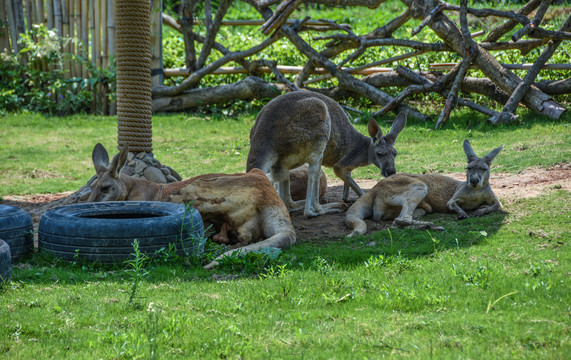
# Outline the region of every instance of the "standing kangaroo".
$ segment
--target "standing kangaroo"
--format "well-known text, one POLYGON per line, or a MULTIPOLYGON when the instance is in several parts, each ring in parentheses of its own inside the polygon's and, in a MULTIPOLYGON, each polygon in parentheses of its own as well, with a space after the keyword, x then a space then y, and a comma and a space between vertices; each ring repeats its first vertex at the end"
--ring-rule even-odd
POLYGON ((328 97, 314 92, 299 91, 281 95, 267 103, 258 115, 250 134, 251 147, 247 161, 247 171, 257 168, 270 175, 271 180, 278 183, 279 194, 289 211, 301 210, 305 205, 304 216, 311 217, 328 213, 341 211, 342 203, 319 204, 318 188, 321 165, 333 168, 336 175, 344 181, 343 201, 347 201, 350 187, 360 196, 364 193, 351 176, 351 171, 355 168, 372 164, 380 168, 384 177, 395 174, 394 160, 397 153, 394 147, 395 140, 406 124, 406 116, 402 113, 397 116, 389 133, 384 136, 376 121, 371 119, 368 125, 370 138, 363 135, 356 130, 339 104, 328 97), (294 202, 290 195, 289 170, 297 168, 305 163, 309 164, 306 200, 294 202))
POLYGON ((138 179, 119 173, 127 160, 129 146, 125 145, 109 166, 109 155, 100 143, 93 148, 92 159, 98 178, 91 186, 89 202, 106 201, 160 201, 190 204, 199 211, 204 221, 213 224, 219 232, 212 238, 215 242, 230 243, 228 232, 245 246, 225 252, 204 268, 211 268, 217 264, 217 260, 238 250, 252 251, 270 247, 284 248, 295 243, 296 239, 295 232, 288 212, 266 175, 256 168, 248 173, 232 174, 205 174, 183 181, 166 184, 159 184, 143 179, 138 179))
POLYGON ((426 213, 437 212, 441 213, 450 212, 456 212, 460 220, 468 217, 466 211, 475 210, 472 216, 480 216, 501 209, 502 205, 493 192, 489 183, 490 169, 491 162, 501 150, 503 146, 496 148, 482 158, 477 157, 467 139, 463 145, 468 160, 467 173, 467 180, 463 182, 439 174, 397 174, 379 181, 372 190, 357 200, 348 210, 345 219, 346 225, 353 230, 348 236, 365 234, 367 227, 363 219, 372 217, 376 221, 394 219, 394 224, 401 227, 409 227, 423 229, 443 230, 444 229, 430 222, 414 220, 413 214, 420 216, 426 213))

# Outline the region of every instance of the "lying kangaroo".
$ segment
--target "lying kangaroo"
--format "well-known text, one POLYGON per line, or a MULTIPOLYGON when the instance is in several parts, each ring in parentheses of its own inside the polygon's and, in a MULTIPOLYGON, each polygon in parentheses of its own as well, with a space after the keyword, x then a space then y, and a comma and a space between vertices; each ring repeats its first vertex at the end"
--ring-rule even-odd
POLYGON ((439 174, 397 174, 379 181, 372 190, 357 200, 348 210, 345 219, 346 225, 353 230, 348 236, 365 234, 367 227, 363 219, 372 217, 376 221, 394 219, 394 224, 401 227, 409 227, 423 229, 444 230, 430 222, 414 220, 413 214, 420 216, 426 213, 437 212, 456 212, 460 220, 468 217, 466 211, 475 210, 472 216, 480 216, 501 209, 502 205, 493 192, 489 184, 490 168, 491 163, 503 146, 498 147, 482 158, 477 157, 467 139, 463 145, 468 160, 467 175, 467 180, 463 182, 439 174))
POLYGON ((199 211, 205 223, 212 223, 220 232, 213 237, 214 242, 230 243, 228 232, 241 243, 247 245, 226 252, 204 267, 209 269, 218 264, 217 260, 238 250, 252 251, 270 247, 284 248, 296 242, 295 232, 288 212, 266 175, 257 168, 247 173, 233 174, 205 174, 183 181, 166 184, 159 184, 143 179, 136 179, 119 172, 127 161, 128 145, 123 146, 118 156, 115 157, 110 166, 108 152, 100 143, 93 148, 92 159, 98 178, 91 186, 92 190, 88 202, 107 201, 160 201, 190 204, 199 211))
POLYGON ((318 193, 320 166, 333 167, 335 174, 344 181, 343 200, 347 202, 350 187, 360 196, 364 193, 350 175, 354 168, 373 164, 380 168, 384 176, 389 176, 395 173, 394 160, 397 153, 393 146, 398 135, 406 124, 406 116, 402 113, 397 116, 389 133, 384 136, 376 121, 371 119, 368 125, 370 138, 363 135, 356 130, 339 104, 326 96, 312 92, 300 91, 281 95, 267 103, 258 115, 250 134, 251 147, 247 161, 247 170, 258 168, 267 173, 274 182, 278 182, 279 195, 291 212, 305 208, 304 215, 310 217, 333 212, 340 212, 343 203, 335 203, 320 205, 318 193), (288 171, 305 163, 309 164, 306 200, 294 202, 291 198, 288 171))

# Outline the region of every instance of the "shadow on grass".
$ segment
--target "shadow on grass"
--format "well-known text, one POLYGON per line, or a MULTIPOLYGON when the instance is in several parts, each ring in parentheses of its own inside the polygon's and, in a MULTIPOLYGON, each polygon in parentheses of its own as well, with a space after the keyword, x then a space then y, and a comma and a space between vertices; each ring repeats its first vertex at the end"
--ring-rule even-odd
MULTIPOLYGON (((390 228, 390 222, 372 223, 378 230, 363 236, 347 238, 342 234, 332 234, 311 239, 299 239, 295 245, 285 250, 277 261, 267 263, 267 265, 287 264, 290 269, 306 269, 318 256, 342 269, 349 269, 362 264, 372 256, 381 255, 385 256, 398 255, 411 259, 429 256, 437 252, 474 246, 486 240, 499 230, 506 215, 506 212, 496 212, 485 216, 458 221, 453 214, 434 214, 428 215, 422 218, 443 226, 446 230, 441 232, 406 229, 390 228)), ((49 254, 35 252, 13 266, 13 282, 28 284, 79 284, 93 282, 129 283, 133 278, 133 269, 125 262, 110 264, 92 263, 84 261, 79 257, 76 261, 69 262, 57 258, 49 254)), ((208 271, 202 269, 202 264, 208 262, 204 259, 187 259, 179 257, 170 257, 164 252, 145 263, 145 282, 198 281, 217 281, 221 279, 235 279, 241 277, 251 277, 264 272, 264 266, 243 262, 238 262, 229 267, 223 267, 208 271)))
POLYGON ((335 236, 301 240, 293 247, 288 250, 295 259, 293 267, 311 263, 312 259, 319 256, 331 262, 335 262, 337 266, 349 268, 361 264, 372 256, 380 254, 387 255, 398 255, 413 258, 429 256, 436 252, 471 247, 485 241, 500 229, 507 214, 502 211, 486 215, 486 216, 458 221, 453 214, 433 214, 425 216, 423 220, 431 221, 446 228, 443 232, 423 230, 391 228, 388 221, 376 226, 385 228, 363 236, 351 238, 335 236))

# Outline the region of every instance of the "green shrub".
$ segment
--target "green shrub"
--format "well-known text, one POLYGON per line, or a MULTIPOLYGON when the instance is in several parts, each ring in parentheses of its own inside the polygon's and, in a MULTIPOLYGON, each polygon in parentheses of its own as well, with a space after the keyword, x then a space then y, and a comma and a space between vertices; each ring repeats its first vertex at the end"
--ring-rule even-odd
MULTIPOLYGON (((0 65, 0 112, 11 112, 25 110, 53 115, 65 115, 77 113, 90 113, 94 99, 92 89, 100 83, 106 86, 115 82, 115 72, 113 64, 109 69, 98 69, 91 63, 80 57, 60 52, 61 45, 74 40, 60 38, 53 30, 49 30, 43 25, 34 25, 32 29, 21 36, 19 43, 21 50, 16 54, 9 54, 3 53, 0 65), (90 77, 86 79, 78 78, 69 78, 63 64, 68 63, 72 66, 79 65, 89 70, 90 77)), ((114 93, 108 95, 114 98, 114 93)))

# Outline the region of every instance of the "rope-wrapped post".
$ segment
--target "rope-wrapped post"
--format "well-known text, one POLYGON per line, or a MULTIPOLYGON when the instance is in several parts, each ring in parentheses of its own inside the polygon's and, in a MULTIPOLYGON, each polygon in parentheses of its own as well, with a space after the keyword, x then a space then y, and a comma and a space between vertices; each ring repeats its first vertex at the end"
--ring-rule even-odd
POLYGON ((117 106, 118 128, 118 149, 128 142, 131 152, 152 152, 152 105, 151 82, 151 49, 150 42, 151 38, 150 23, 150 4, 148 0, 116 0, 116 36, 117 106))

